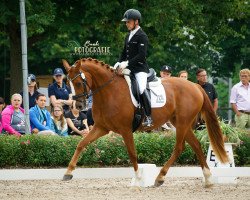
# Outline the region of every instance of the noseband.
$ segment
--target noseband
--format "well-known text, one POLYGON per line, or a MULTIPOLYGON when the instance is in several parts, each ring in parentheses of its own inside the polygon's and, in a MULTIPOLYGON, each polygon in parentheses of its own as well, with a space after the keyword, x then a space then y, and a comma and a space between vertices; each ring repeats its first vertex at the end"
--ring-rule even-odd
POLYGON ((92 96, 98 92, 103 88, 113 81, 115 77, 115 73, 114 72, 112 78, 96 89, 90 93, 87 92, 87 87, 88 87, 90 91, 91 89, 87 81, 84 73, 82 72, 78 72, 80 73, 75 76, 75 77, 71 79, 67 74, 67 76, 68 82, 69 80, 72 84, 72 81, 76 79, 76 78, 80 76, 81 77, 84 89, 84 92, 81 94, 76 95, 72 96, 72 99, 78 101, 82 102, 81 100, 77 100, 82 97, 89 98, 91 96, 92 96))
POLYGON ((68 82, 69 80, 72 84, 73 79, 74 80, 79 76, 81 77, 84 89, 84 90, 83 94, 76 95, 72 96, 72 99, 78 101, 79 101, 78 98, 83 97, 88 98, 90 96, 87 91, 87 85, 90 90, 90 87, 87 82, 85 77, 84 73, 80 72, 80 73, 75 76, 75 77, 71 79, 67 74, 67 76, 68 82))

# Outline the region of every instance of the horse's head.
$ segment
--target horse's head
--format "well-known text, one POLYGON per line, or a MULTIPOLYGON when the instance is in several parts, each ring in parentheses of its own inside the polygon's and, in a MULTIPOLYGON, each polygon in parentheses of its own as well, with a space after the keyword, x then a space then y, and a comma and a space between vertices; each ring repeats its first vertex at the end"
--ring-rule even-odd
POLYGON ((67 72, 67 78, 71 88, 73 96, 73 100, 77 101, 76 102, 76 108, 79 110, 81 110, 86 107, 86 103, 90 89, 90 79, 88 83, 87 80, 87 79, 82 69, 82 61, 80 60, 76 61, 74 65, 72 66, 70 66, 68 62, 66 60, 62 60, 64 66, 67 72))

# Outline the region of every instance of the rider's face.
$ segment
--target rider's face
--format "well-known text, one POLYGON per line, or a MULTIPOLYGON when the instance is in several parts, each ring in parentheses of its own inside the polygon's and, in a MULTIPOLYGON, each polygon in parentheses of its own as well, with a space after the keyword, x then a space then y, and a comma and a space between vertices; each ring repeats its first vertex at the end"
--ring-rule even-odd
POLYGON ((129 31, 133 30, 136 25, 138 25, 138 20, 134 20, 132 19, 127 21, 126 20, 126 25, 129 31))

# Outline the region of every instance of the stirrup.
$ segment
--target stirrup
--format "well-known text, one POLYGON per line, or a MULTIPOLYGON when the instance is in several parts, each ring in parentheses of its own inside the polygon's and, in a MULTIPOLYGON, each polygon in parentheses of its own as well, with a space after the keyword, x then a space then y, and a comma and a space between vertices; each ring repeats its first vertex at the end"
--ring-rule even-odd
POLYGON ((153 121, 151 117, 150 116, 146 116, 145 120, 142 124, 143 127, 149 127, 153 126, 153 121))

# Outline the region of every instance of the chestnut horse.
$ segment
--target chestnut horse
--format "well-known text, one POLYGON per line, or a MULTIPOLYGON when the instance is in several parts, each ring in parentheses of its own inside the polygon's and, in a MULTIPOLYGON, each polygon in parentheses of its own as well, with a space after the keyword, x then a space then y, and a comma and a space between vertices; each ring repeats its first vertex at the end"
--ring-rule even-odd
MULTIPOLYGON (((93 128, 87 136, 80 141, 64 175, 63 180, 69 180, 73 177, 72 172, 75 168, 80 154, 88 144, 107 134, 111 131, 118 133, 123 137, 127 150, 135 172, 135 177, 138 183, 141 177, 138 168, 137 158, 132 131, 132 125, 135 109, 131 99, 128 86, 123 76, 118 75, 114 69, 108 65, 95 59, 88 58, 76 61, 74 65, 70 66, 66 60, 63 60, 63 64, 68 74, 67 76, 71 86, 74 97, 73 98, 77 100, 76 105, 78 109, 82 109, 82 103, 89 94, 90 89, 93 95, 93 103, 92 110, 94 122, 93 128)), ((161 81, 166 91, 167 100, 166 104, 160 108, 152 108, 153 126, 149 129, 154 129, 164 124, 169 120, 176 128, 176 143, 170 159, 164 165, 155 181, 155 186, 159 186, 164 183, 164 178, 170 167, 183 151, 185 146, 185 141, 190 145, 195 152, 199 160, 205 179, 205 185, 208 186, 212 185, 211 179, 211 174, 199 142, 195 136, 192 129, 192 125, 198 113, 201 111, 206 122, 207 127, 211 144, 218 159, 223 163, 228 162, 227 154, 224 148, 223 136, 215 113, 208 97, 202 88, 196 84, 189 81, 178 78, 171 78, 161 81)), ((141 126, 138 130, 144 130, 141 126)))

